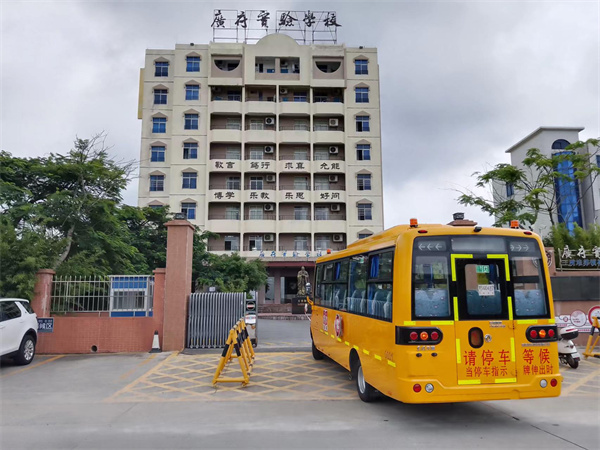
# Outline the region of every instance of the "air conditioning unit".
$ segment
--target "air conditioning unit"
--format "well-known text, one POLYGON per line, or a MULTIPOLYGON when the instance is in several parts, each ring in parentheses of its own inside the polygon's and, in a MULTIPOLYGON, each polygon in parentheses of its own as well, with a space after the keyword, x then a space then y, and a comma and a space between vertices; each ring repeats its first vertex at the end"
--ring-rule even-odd
POLYGON ((329 153, 332 154, 338 154, 339 152, 339 148, 336 146, 330 146, 329 149, 329 153))
POLYGON ((337 212, 341 211, 341 205, 339 204, 332 204, 330 207, 331 211, 333 212, 337 212))
POLYGON ((264 211, 274 211, 275 207, 274 204, 265 204, 264 207, 264 211))
POLYGON ((264 153, 274 153, 274 147, 272 146, 265 146, 264 149, 264 153))
POLYGON ((333 242, 343 242, 344 239, 342 234, 334 234, 333 237, 333 242))
POLYGON ((331 119, 329 119, 329 126, 334 127, 338 127, 339 123, 339 119, 333 118, 331 119))
POLYGON ((329 178, 329 182, 333 182, 334 183, 338 182, 338 176, 336 175, 330 175, 329 178))
POLYGON ((276 181, 276 176, 274 175, 266 175, 266 182, 272 183, 276 181))
POLYGON ((265 117, 265 124, 268 125, 274 125, 275 123, 275 118, 271 117, 267 117, 266 119, 265 117))
POLYGON ((264 237, 264 241, 267 242, 273 242, 274 240, 274 234, 265 234, 264 237))
POLYGON ((285 88, 280 88, 279 93, 283 95, 284 95, 288 94, 288 90, 285 88))

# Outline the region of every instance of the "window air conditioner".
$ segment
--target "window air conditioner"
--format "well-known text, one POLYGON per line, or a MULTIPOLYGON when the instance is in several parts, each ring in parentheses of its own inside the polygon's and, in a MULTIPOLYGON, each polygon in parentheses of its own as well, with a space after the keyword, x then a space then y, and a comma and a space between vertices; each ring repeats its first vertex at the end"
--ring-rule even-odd
POLYGON ((330 146, 329 149, 329 153, 332 154, 338 154, 339 152, 339 148, 336 146, 330 146))
POLYGON ((337 212, 341 211, 341 205, 339 204, 332 204, 330 207, 331 211, 333 212, 337 212))
POLYGON ((339 124, 339 120, 336 118, 331 118, 333 119, 329 119, 329 126, 333 127, 337 127, 339 124))
POLYGON ((285 88, 280 88, 279 93, 283 95, 284 95, 288 94, 288 90, 285 88))
POLYGON ((343 242, 343 235, 341 234, 334 234, 333 237, 333 242, 343 242))
POLYGON ((265 234, 264 237, 264 241, 267 242, 273 242, 274 240, 274 235, 272 234, 265 234))
POLYGON ((264 149, 264 153, 274 153, 274 147, 272 146, 265 146, 264 149))
POLYGON ((264 211, 274 211, 274 205, 272 204, 265 204, 264 207, 264 211))
POLYGON ((329 182, 334 182, 332 183, 338 182, 338 176, 336 175, 330 175, 329 178, 329 182))
MULTIPOLYGON (((274 175, 267 175, 266 178, 266 182, 272 183, 276 181, 276 176, 274 175)), ((265 209, 266 211, 266 208, 265 209)))
POLYGON ((275 123, 275 118, 271 117, 267 117, 266 119, 265 117, 265 124, 268 125, 274 125, 275 123))

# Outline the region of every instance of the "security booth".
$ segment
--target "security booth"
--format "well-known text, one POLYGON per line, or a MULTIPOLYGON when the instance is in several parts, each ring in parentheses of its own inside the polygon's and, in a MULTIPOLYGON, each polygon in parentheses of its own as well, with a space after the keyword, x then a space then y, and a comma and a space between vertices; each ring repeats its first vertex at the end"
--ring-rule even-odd
POLYGON ((110 317, 152 317, 153 313, 152 308, 154 280, 154 276, 134 276, 114 275, 109 277, 110 283, 110 317))

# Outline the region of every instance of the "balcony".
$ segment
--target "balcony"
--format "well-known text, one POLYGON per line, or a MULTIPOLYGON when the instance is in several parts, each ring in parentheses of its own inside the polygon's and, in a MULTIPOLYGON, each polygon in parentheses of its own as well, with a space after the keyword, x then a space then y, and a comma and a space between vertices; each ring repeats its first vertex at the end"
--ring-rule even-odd
MULTIPOLYGON (((257 219, 244 220, 244 233, 253 233, 257 234, 264 233, 275 233, 276 231, 277 222, 274 219, 276 218, 275 214, 267 215, 265 214, 263 220, 257 219)), ((245 216, 248 217, 253 217, 251 216, 245 216)))
POLYGON ((245 172, 276 172, 276 160, 243 160, 243 168, 245 172))
POLYGON ((252 113, 261 114, 276 114, 276 105, 274 97, 267 97, 266 99, 260 100, 257 98, 246 98, 245 106, 245 110, 246 114, 254 114, 252 113))
POLYGON ((241 222, 239 219, 239 215, 235 218, 236 216, 224 214, 210 214, 209 212, 207 227, 207 229, 214 230, 218 230, 219 233, 241 233, 241 222))
POLYGON ((314 115, 344 115, 344 103, 340 101, 324 101, 324 99, 315 96, 315 101, 311 105, 311 113, 314 115))
POLYGON ((294 99, 289 101, 280 101, 279 106, 279 114, 286 114, 297 115, 301 114, 306 115, 310 114, 310 105, 307 101, 305 96, 303 101, 294 99))
POLYGON ((310 143, 310 133, 308 123, 306 126, 290 125, 279 125, 279 132, 280 130, 279 136, 280 142, 285 143, 310 143))
POLYGON ((313 139, 315 143, 337 143, 344 144, 344 129, 343 124, 339 121, 339 126, 335 127, 329 126, 331 127, 315 126, 314 128, 313 139))
POLYGON ((278 172, 302 172, 306 173, 311 171, 312 167, 311 161, 290 159, 291 160, 283 160, 277 161, 277 168, 278 172))
POLYGON ((239 160, 218 159, 210 161, 209 170, 212 172, 241 172, 241 161, 239 160))
POLYGON ((323 174, 332 173, 338 173, 340 172, 345 173, 346 169, 345 165, 345 161, 337 160, 318 160, 313 162, 313 170, 317 173, 323 174))
POLYGON ((213 202, 240 202, 241 196, 241 192, 239 189, 239 184, 237 188, 233 188, 229 185, 216 183, 209 185, 209 190, 208 192, 207 201, 213 202))
POLYGON ((275 142, 275 128, 255 128, 251 125, 246 125, 245 130, 245 138, 246 142, 251 142, 268 143, 275 142))
POLYGON ((344 186, 340 186, 339 188, 333 189, 317 189, 312 192, 312 201, 316 203, 323 202, 346 203, 346 194, 344 186))
POLYGON ((310 192, 310 188, 307 186, 303 188, 298 186, 292 185, 284 185, 279 185, 279 191, 277 196, 278 202, 288 202, 286 203, 295 202, 311 202, 310 192))
POLYGON ((273 185, 264 185, 262 189, 251 189, 250 187, 246 187, 244 191, 243 196, 245 202, 271 202, 275 201, 276 197, 275 187, 273 183, 273 185))
POLYGON ((212 113, 229 113, 242 114, 242 108, 241 95, 233 95, 227 96, 222 97, 214 96, 212 102, 211 100, 209 112, 212 113))
POLYGON ((279 215, 279 231, 284 232, 311 233, 311 216, 308 214, 303 215, 289 214, 285 214, 283 215, 279 215))
POLYGON ((316 213, 313 223, 313 232, 318 233, 333 233, 337 234, 346 232, 346 216, 342 214, 338 215, 330 215, 326 218, 317 214, 316 213))
POLYGON ((228 125, 212 124, 211 127, 211 142, 242 142, 242 133, 240 124, 233 125, 229 124, 228 125))

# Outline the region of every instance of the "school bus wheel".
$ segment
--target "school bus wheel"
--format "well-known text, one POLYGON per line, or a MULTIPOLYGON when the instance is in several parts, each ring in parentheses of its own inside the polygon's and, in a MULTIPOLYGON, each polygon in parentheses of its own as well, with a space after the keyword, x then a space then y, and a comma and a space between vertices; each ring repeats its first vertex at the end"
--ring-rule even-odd
POLYGON ((312 355, 315 360, 322 360, 324 357, 323 353, 317 349, 315 345, 313 340, 311 338, 312 346, 312 355))
POLYGON ((353 369, 353 377, 356 381, 357 391, 360 399, 364 402, 374 402, 377 398, 377 392, 365 379, 360 360, 357 356, 354 360, 353 369))

